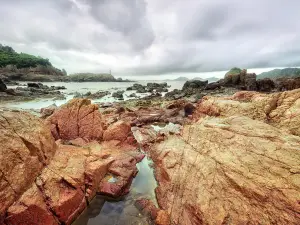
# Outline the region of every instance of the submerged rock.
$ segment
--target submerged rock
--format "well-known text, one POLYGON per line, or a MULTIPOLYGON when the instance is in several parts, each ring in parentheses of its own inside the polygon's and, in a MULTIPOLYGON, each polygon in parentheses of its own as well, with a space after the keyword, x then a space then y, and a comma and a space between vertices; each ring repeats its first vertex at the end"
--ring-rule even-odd
POLYGON ((182 90, 191 89, 203 89, 207 86, 208 82, 207 80, 205 81, 197 80, 193 80, 191 81, 186 81, 182 89, 182 90))
POLYGON ((114 92, 112 95, 112 97, 116 98, 120 100, 123 100, 125 98, 123 97, 124 91, 116 91, 118 92, 114 92))

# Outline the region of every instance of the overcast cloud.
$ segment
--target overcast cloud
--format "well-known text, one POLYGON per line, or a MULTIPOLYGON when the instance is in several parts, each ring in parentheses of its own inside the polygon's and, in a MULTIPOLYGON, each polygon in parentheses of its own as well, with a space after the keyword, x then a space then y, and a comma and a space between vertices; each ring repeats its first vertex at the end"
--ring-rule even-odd
POLYGON ((235 66, 246 68, 264 68, 275 67, 300 66, 300 1, 296 0, 285 1, 281 0, 254 0, 250 1, 232 0, 28 0, 0 0, 0 43, 12 46, 15 50, 42 56, 50 59, 53 65, 59 68, 65 68, 69 73, 80 72, 106 72, 111 69, 116 76, 140 75, 147 75, 223 71, 235 66))

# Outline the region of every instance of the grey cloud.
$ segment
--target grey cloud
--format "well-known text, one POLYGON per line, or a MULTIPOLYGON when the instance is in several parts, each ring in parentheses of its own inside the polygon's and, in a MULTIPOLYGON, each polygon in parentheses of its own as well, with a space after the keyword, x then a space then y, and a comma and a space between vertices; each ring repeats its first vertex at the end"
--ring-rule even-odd
POLYGON ((114 31, 122 33, 132 44, 134 50, 140 51, 148 47, 152 44, 154 40, 154 36, 153 31, 149 22, 146 16, 146 2, 143 0, 100 0, 102 1, 95 0, 91 0, 86 2, 90 5, 90 11, 92 16, 98 21, 106 26, 110 29, 114 31))
POLYGON ((300 26, 299 1, 263 0, 244 1, 236 0, 204 0, 200 1, 192 0, 48 0, 33 0, 29 1, 15 0, 0 0, 0 41, 4 44, 8 44, 20 51, 41 55, 48 58, 58 67, 66 68, 68 72, 87 71, 102 71, 111 68, 117 74, 134 74, 139 75, 184 72, 199 72, 227 70, 234 66, 253 68, 300 66, 300 26))

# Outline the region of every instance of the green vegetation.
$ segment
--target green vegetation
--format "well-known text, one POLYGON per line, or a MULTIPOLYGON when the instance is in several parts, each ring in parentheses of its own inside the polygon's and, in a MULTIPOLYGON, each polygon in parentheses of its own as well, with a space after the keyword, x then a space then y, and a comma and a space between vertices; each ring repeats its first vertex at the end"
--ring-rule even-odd
POLYGON ((283 77, 300 77, 300 68, 287 68, 283 69, 276 69, 266 72, 262 73, 256 77, 259 79, 268 78, 275 79, 283 77))
POLYGON ((4 46, 0 44, 0 67, 4 67, 8 65, 14 65, 18 68, 22 68, 35 67, 39 65, 48 66, 52 66, 48 59, 45 59, 41 57, 38 57, 24 53, 18 53, 14 51, 14 49, 8 46, 4 46))
POLYGON ((242 69, 235 67, 233 68, 225 74, 225 76, 229 75, 233 75, 240 74, 242 71, 242 69))
POLYGON ((84 73, 76 73, 78 74, 69 75, 70 81, 77 82, 103 82, 116 81, 116 79, 110 74, 102 74, 84 73))

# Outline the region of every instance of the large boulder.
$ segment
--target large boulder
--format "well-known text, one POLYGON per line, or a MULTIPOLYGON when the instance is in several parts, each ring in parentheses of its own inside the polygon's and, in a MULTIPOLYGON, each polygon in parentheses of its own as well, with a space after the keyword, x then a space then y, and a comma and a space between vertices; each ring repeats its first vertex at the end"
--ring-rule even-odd
POLYGON ((182 90, 193 89, 203 89, 207 86, 208 82, 207 80, 205 81, 197 80, 193 80, 191 81, 186 81, 182 89, 182 90))
POLYGON ((275 81, 276 85, 278 91, 284 91, 296 89, 300 88, 300 77, 296 77, 298 78, 280 78, 275 81))
POLYGON ((58 148, 51 162, 37 175, 36 179, 32 181, 27 190, 20 197, 15 199, 13 204, 8 208, 5 214, 5 224, 22 224, 53 225, 64 224, 68 225, 72 223, 76 217, 80 214, 91 200, 95 197, 96 193, 109 195, 115 197, 120 197, 128 193, 132 181, 137 172, 136 164, 142 160, 144 155, 136 151, 136 147, 133 146, 121 147, 114 141, 100 143, 96 142, 87 143, 82 138, 69 143, 73 145, 65 145, 65 142, 57 141, 58 148), (113 176, 114 182, 109 179, 113 176))
POLYGON ((225 74, 224 79, 224 84, 227 85, 237 85, 239 84, 241 79, 240 78, 240 73, 245 74, 245 73, 242 69, 235 67, 233 68, 225 74))
POLYGON ((155 145, 150 152, 155 164, 155 175, 159 185, 156 191, 159 206, 170 214, 171 224, 187 225, 192 224, 300 224, 299 214, 300 182, 300 137, 294 136, 263 122, 240 116, 234 116, 223 118, 213 118, 207 117, 194 124, 185 126, 181 136, 173 136, 162 142, 155 145))
POLYGON ((117 121, 119 122, 114 123, 110 126, 109 126, 107 130, 105 130, 103 136, 103 140, 108 141, 113 140, 117 140, 123 142, 127 140, 128 138, 132 138, 131 125, 128 123, 121 120, 117 121))
POLYGON ((123 100, 125 98, 123 97, 124 91, 116 91, 118 92, 114 92, 112 95, 112 97, 116 98, 120 100, 123 100))
POLYGON ((49 129, 44 124, 41 120, 30 114, 22 112, 0 112, 0 175, 0 224, 7 209, 28 189, 45 166, 49 164, 50 161, 55 153, 57 147, 49 129))
POLYGON ((90 100, 86 99, 73 99, 58 109, 46 120, 46 124, 51 128, 51 131, 55 139, 72 140, 78 138, 84 138, 88 140, 102 140, 103 132, 103 126, 102 122, 101 115, 98 109, 98 105, 92 104, 90 100))
POLYGON ((275 89, 275 85, 274 81, 268 78, 263 78, 265 79, 261 79, 256 81, 257 85, 257 87, 258 91, 265 92, 270 92, 275 89))
POLYGON ((4 82, 0 79, 0 92, 5 92, 7 89, 7 87, 4 82))
POLYGON ((242 82, 242 86, 244 84, 246 90, 251 91, 255 91, 257 90, 256 79, 256 74, 254 73, 247 73, 249 74, 245 74, 245 79, 243 84, 242 82))
POLYGON ((242 70, 238 68, 234 68, 227 73, 226 74, 224 78, 220 83, 223 85, 221 86, 230 87, 235 87, 240 89, 252 91, 256 91, 257 90, 256 79, 256 74, 252 73, 247 73, 247 70, 245 69, 242 70))

